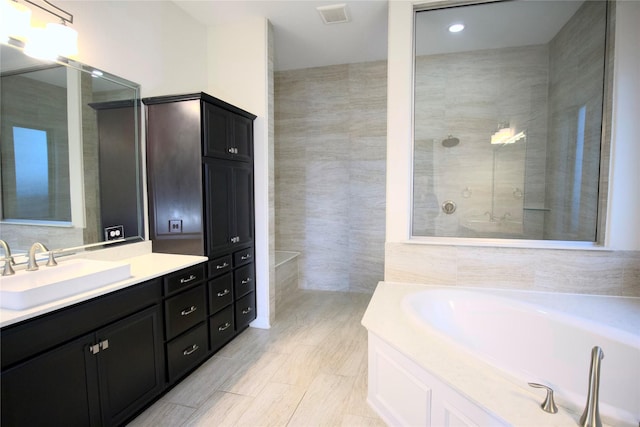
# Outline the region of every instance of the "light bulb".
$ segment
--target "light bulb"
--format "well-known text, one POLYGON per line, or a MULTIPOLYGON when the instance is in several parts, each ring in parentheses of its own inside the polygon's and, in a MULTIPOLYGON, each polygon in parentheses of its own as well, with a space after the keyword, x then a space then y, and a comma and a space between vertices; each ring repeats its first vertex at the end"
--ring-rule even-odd
POLYGON ((449 32, 456 33, 463 31, 465 27, 464 24, 458 23, 457 24, 453 24, 448 27, 449 32))

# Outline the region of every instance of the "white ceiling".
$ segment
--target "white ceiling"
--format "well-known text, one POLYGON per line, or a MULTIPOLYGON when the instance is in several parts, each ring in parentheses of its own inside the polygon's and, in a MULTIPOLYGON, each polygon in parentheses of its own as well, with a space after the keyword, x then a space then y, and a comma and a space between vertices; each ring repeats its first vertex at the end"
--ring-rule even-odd
MULTIPOLYGON (((343 0, 327 1, 305 0, 172 0, 181 8, 197 20, 206 25, 217 25, 231 23, 247 17, 261 16, 270 19, 274 30, 275 71, 381 60, 387 59, 387 0, 343 0), (347 23, 324 25, 316 7, 346 3, 351 22, 347 23)), ((420 54, 428 54, 546 43, 556 34, 584 0, 544 1, 530 1, 504 2, 473 7, 455 7, 419 14, 417 35, 420 54), (467 28, 461 33, 451 35, 445 30, 452 21, 463 21, 467 28)))
POLYGON ((224 0, 172 0, 181 8, 197 20, 207 25, 232 23, 246 17, 262 16, 268 18, 273 25, 275 66, 276 71, 387 59, 387 0, 340 0, 332 1, 298 0, 262 1, 224 0), (325 25, 315 7, 346 3, 351 22, 325 25))

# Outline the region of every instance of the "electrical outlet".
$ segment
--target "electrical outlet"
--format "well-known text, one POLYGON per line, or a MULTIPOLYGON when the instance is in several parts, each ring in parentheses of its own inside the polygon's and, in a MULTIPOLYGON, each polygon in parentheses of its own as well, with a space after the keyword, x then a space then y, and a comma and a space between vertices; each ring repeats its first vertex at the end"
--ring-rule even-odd
POLYGON ((172 233, 182 233, 182 220, 169 220, 169 232, 172 233))
POLYGON ((124 226, 122 225, 118 225, 116 226, 106 227, 104 231, 105 235, 105 239, 106 241, 110 241, 122 239, 125 237, 124 234, 124 226))

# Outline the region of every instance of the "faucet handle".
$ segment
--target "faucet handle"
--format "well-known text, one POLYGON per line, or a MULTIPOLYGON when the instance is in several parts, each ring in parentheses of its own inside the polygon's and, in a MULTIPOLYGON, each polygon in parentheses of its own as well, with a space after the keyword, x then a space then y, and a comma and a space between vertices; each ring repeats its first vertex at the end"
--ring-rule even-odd
POLYGON ((558 409, 554 401, 554 394, 553 389, 545 385, 536 383, 528 383, 529 386, 536 388, 544 388, 547 392, 545 399, 541 405, 540 405, 542 409, 546 412, 554 414, 558 412, 558 409))
POLYGON ((59 265, 58 264, 54 257, 54 251, 50 251, 49 254, 48 261, 46 265, 47 267, 51 267, 59 265))

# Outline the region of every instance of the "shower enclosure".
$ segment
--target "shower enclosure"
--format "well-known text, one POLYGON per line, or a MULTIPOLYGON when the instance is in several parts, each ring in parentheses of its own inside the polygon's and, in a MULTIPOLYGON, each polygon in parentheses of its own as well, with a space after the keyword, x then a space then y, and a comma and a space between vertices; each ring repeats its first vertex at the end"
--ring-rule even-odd
POLYGON ((510 1, 416 11, 414 98, 414 148, 412 236, 474 237, 578 241, 595 241, 598 212, 606 37, 608 5, 606 1, 548 1, 542 2, 510 1), (463 31, 451 34, 446 28, 455 23, 466 25, 463 31))

